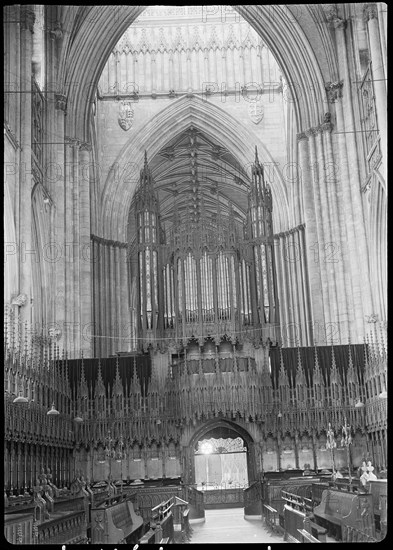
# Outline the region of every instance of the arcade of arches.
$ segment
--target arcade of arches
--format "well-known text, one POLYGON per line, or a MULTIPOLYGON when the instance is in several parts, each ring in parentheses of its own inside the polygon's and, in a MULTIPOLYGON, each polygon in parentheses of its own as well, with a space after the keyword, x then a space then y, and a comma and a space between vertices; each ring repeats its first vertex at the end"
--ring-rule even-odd
POLYGON ((387 253, 387 142, 386 3, 344 3, 338 4, 215 6, 110 6, 14 5, 4 7, 5 305, 5 498, 40 492, 49 469, 53 485, 62 490, 78 482, 120 484, 171 479, 204 491, 209 485, 209 467, 215 487, 232 481, 244 490, 269 472, 339 470, 354 472, 369 459, 379 474, 387 468, 387 253), (327 449, 330 426, 337 440, 334 464, 327 449), (349 451, 339 440, 347 422, 352 437, 349 451))

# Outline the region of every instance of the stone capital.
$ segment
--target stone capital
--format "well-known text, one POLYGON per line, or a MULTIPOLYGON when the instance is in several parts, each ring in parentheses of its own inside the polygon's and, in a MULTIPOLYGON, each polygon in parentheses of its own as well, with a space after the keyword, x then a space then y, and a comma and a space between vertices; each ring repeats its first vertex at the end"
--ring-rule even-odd
POLYGON ((80 142, 79 147, 80 151, 85 151, 90 152, 92 151, 92 147, 90 143, 86 142, 80 142))
POLYGON ((55 108, 56 110, 60 110, 66 113, 67 107, 67 97, 63 94, 61 94, 55 93, 55 108))
POLYGON ((378 12, 376 3, 365 3, 363 7, 363 19, 365 23, 372 19, 378 19, 378 12))
POLYGON ((303 140, 308 141, 308 137, 305 132, 299 132, 301 133, 297 133, 296 138, 297 136, 297 141, 299 142, 303 140))
POLYGON ((51 39, 56 40, 60 40, 63 36, 63 31, 61 23, 58 20, 55 24, 55 27, 49 32, 51 39))
POLYGON ((332 19, 332 23, 334 28, 337 29, 345 29, 347 24, 347 21, 343 19, 337 17, 332 19))
POLYGON ((337 5, 335 4, 322 4, 322 8, 325 14, 328 21, 330 22, 334 19, 337 18, 337 5))
POLYGON ((69 137, 70 136, 65 136, 65 144, 71 147, 79 148, 81 142, 78 139, 69 137))
POLYGON ((340 81, 332 82, 325 83, 325 89, 327 93, 328 102, 333 103, 338 99, 342 97, 343 80, 340 81))
POLYGON ((333 124, 330 122, 325 122, 321 124, 321 128, 323 132, 331 132, 333 129, 333 124))
POLYGON ((317 127, 312 127, 306 130, 305 130, 304 134, 305 133, 307 137, 314 136, 316 135, 321 131, 320 126, 315 126, 317 127))
POLYGON ((21 29, 25 30, 29 30, 32 34, 33 32, 35 20, 35 14, 31 7, 27 5, 22 5, 20 8, 20 21, 21 29))

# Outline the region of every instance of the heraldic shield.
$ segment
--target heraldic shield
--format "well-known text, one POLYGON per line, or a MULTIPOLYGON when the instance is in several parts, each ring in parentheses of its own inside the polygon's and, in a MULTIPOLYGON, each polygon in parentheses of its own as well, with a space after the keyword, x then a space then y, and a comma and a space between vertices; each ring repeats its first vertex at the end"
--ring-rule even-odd
POLYGON ((257 124, 262 120, 264 115, 264 111, 263 106, 260 100, 256 100, 250 102, 248 107, 249 115, 252 121, 256 124, 257 124))
POLYGON ((121 128, 125 131, 129 130, 132 126, 134 116, 134 112, 132 108, 131 102, 127 101, 121 101, 119 108, 118 122, 121 128))

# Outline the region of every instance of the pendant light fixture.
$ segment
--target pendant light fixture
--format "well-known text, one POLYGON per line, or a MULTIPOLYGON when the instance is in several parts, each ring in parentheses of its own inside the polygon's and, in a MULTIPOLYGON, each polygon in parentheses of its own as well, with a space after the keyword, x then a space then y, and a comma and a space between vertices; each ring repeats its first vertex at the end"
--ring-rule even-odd
POLYGON ((22 391, 20 388, 19 392, 19 396, 14 399, 13 402, 14 403, 19 404, 28 403, 28 399, 22 395, 22 391))
POLYGON ((60 414, 58 410, 56 410, 54 402, 53 401, 51 408, 47 413, 47 415, 58 415, 60 414))

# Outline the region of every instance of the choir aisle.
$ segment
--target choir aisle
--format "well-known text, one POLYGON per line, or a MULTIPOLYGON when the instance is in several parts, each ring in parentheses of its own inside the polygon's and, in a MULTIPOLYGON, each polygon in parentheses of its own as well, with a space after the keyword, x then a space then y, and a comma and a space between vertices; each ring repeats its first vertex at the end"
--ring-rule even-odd
POLYGON ((250 520, 244 519, 244 508, 237 508, 210 510, 205 510, 205 522, 192 525, 193 532, 190 544, 198 543, 202 544, 213 543, 283 543, 283 537, 270 532, 263 523, 261 519, 255 520, 250 520))

